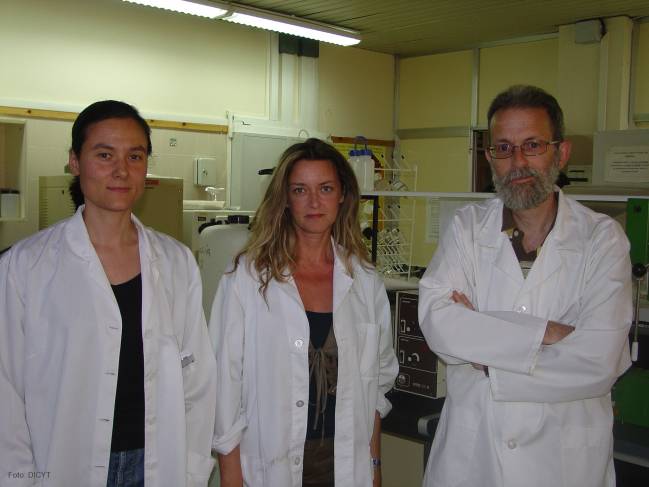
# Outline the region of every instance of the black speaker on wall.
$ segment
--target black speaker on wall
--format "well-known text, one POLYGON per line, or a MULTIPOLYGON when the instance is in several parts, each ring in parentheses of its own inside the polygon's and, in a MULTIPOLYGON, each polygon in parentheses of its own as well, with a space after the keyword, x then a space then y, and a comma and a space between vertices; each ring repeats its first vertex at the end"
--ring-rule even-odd
POLYGON ((289 54, 307 57, 318 58, 319 56, 319 43, 318 41, 280 33, 279 36, 279 54, 289 54))

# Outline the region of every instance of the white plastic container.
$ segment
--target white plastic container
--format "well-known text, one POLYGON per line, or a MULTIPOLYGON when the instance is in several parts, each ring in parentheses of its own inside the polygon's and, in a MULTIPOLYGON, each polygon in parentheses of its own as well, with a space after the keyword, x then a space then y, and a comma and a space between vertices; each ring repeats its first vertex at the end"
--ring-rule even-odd
POLYGON ((4 190, 0 190, 0 218, 7 219, 20 218, 20 193, 16 190, 4 190))
POLYGON ((349 161, 356 176, 359 187, 361 193, 372 191, 374 190, 374 162, 371 156, 371 151, 368 149, 354 149, 349 152, 350 156, 349 161))

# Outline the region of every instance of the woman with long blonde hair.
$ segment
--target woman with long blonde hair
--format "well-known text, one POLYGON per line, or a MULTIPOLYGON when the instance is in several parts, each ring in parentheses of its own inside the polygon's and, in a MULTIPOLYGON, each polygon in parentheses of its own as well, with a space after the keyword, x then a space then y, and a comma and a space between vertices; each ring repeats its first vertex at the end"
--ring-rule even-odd
POLYGON ((398 369, 391 341, 390 311, 385 288, 368 260, 358 224, 359 188, 350 165, 335 148, 315 138, 289 147, 282 156, 254 220, 250 240, 235 259, 232 270, 223 276, 212 307, 210 332, 217 359, 218 392, 214 444, 219 456, 222 486, 380 486, 380 420, 391 408, 384 394, 391 388, 398 369))

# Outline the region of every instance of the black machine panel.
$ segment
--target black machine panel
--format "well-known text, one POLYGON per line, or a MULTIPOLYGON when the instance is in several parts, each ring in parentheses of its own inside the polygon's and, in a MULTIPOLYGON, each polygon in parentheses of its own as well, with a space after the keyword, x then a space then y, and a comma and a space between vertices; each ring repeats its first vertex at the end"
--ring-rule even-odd
POLYGON ((396 295, 395 329, 394 344, 400 367, 394 389, 401 391, 432 398, 444 397, 446 389, 445 378, 445 366, 427 346, 418 323, 418 293, 414 291, 399 291, 396 295))

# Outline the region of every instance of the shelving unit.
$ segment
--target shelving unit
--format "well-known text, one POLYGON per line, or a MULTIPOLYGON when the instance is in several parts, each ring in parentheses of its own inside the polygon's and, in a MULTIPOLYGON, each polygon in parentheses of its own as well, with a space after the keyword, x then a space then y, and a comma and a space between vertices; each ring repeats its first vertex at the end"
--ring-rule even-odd
POLYGON ((414 233, 415 215, 415 204, 413 199, 402 196, 405 191, 394 191, 411 188, 416 191, 417 177, 417 168, 384 168, 376 170, 375 186, 386 189, 362 195, 363 201, 361 211, 361 224, 363 228, 371 230, 365 232, 368 248, 378 271, 386 277, 393 277, 410 278, 412 263, 412 245, 414 233))

